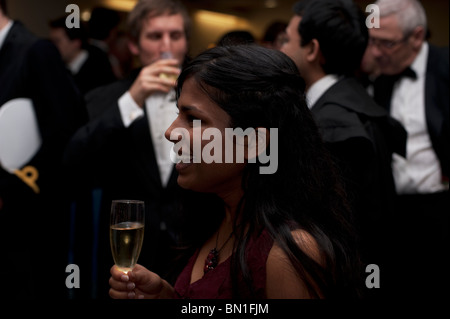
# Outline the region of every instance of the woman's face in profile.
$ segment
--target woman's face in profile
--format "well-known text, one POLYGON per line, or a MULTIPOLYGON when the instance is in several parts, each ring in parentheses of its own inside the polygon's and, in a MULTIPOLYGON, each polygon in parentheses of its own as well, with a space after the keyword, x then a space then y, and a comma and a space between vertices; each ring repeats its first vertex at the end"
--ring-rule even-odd
POLYGON ((242 173, 246 163, 238 163, 234 160, 226 160, 226 152, 234 151, 234 144, 231 143, 233 150, 229 149, 230 143, 226 144, 226 129, 230 128, 231 118, 223 109, 213 102, 191 76, 184 82, 178 102, 178 116, 165 133, 166 138, 174 143, 174 151, 179 155, 183 154, 183 160, 175 166, 179 174, 178 183, 181 187, 200 192, 210 192, 226 196, 235 191, 241 189, 242 173))

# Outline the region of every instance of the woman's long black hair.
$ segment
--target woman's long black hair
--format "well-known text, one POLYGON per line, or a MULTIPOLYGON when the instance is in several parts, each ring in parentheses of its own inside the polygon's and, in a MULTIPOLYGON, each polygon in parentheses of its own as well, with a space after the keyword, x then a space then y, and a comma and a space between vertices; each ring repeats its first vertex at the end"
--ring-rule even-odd
MULTIPOLYGON (((242 186, 244 194, 239 206, 235 226, 239 223, 232 260, 232 272, 234 295, 238 297, 243 284, 238 282, 241 277, 251 290, 251 279, 245 257, 245 247, 251 236, 266 228, 274 240, 284 251, 306 284, 312 297, 334 297, 357 296, 357 287, 360 282, 358 275, 361 271, 356 250, 356 238, 352 230, 350 214, 344 192, 320 137, 318 130, 304 99, 305 84, 293 62, 283 53, 253 45, 241 45, 226 47, 216 47, 200 54, 184 68, 178 80, 177 93, 179 98, 186 79, 193 78, 209 97, 231 116, 230 127, 244 129, 261 127, 278 129, 278 140, 269 143, 278 142, 278 168, 275 174, 260 174, 261 162, 246 164, 242 186), (301 250, 291 234, 292 228, 302 228, 314 237, 324 258, 324 264, 320 265, 301 250)), ((189 225, 191 244, 198 247, 216 230, 223 216, 223 203, 216 197, 210 194, 191 194, 189 203, 186 203, 186 225, 189 225)))

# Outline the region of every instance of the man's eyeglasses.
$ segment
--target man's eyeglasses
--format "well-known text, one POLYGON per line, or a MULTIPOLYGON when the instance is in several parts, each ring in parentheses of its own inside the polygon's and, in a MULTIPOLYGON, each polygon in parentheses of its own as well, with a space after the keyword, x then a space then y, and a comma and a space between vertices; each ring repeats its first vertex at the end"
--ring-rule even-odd
POLYGON ((379 39, 371 37, 369 39, 369 45, 371 45, 375 46, 380 49, 386 49, 388 50, 392 49, 402 43, 406 42, 409 36, 410 35, 406 36, 402 39, 397 41, 393 41, 389 40, 379 39))

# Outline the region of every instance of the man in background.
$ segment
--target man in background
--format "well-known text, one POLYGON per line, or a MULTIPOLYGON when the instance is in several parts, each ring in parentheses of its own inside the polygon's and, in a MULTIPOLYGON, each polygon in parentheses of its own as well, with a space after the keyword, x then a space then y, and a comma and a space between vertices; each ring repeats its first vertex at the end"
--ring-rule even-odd
POLYGON ((65 21, 65 17, 50 21, 50 38, 58 49, 66 65, 72 74, 78 87, 83 95, 97 87, 108 84, 116 80, 107 53, 92 45, 88 44, 86 32, 83 25, 78 28, 67 28, 65 21))
POLYGON ((398 267, 394 280, 398 287, 407 293, 426 295, 434 298, 449 282, 443 258, 448 249, 449 235, 449 213, 450 201, 448 180, 450 167, 449 82, 449 49, 434 47, 426 41, 427 29, 427 20, 425 10, 418 0, 381 0, 376 2, 380 10, 380 28, 370 29, 370 41, 369 48, 382 75, 374 83, 374 99, 386 108, 392 116, 402 123, 408 133, 406 158, 393 156, 393 172, 397 194, 394 213, 391 220, 393 243, 391 258, 398 267))
POLYGON ((353 76, 359 67, 368 43, 368 33, 363 13, 352 0, 305 0, 297 3, 294 7, 295 14, 287 27, 288 40, 280 49, 293 59, 306 83, 306 96, 308 105, 319 127, 325 143, 337 165, 338 171, 342 176, 360 237, 362 257, 365 264, 377 264, 382 268, 386 260, 385 246, 389 244, 385 229, 387 219, 392 212, 395 193, 390 165, 392 152, 404 153, 405 133, 401 126, 390 118, 385 110, 374 102, 363 87, 353 76), (389 137, 394 132, 398 140, 389 137))
MULTIPOLYGON (((144 0, 139 2, 129 14, 130 51, 139 58, 142 66, 125 79, 97 89, 87 95, 87 105, 90 116, 90 122, 76 133, 66 153, 66 160, 68 167, 80 181, 80 185, 85 185, 90 182, 102 191, 99 227, 98 272, 99 276, 99 297, 108 299, 108 288, 109 270, 113 264, 108 239, 110 207, 112 199, 133 199, 144 200, 146 209, 144 242, 142 251, 138 262, 155 271, 164 274, 171 269, 171 248, 176 244, 178 231, 178 206, 181 189, 176 183, 177 176, 173 163, 170 159, 170 151, 173 144, 165 139, 164 133, 177 116, 174 86, 176 77, 179 73, 188 51, 189 17, 184 7, 176 0, 144 0), (172 58, 164 59, 169 54, 172 58)), ((87 242, 88 248, 92 244, 87 242)))
MULTIPOLYGON (((62 157, 64 149, 75 130, 85 122, 86 116, 81 98, 56 49, 51 42, 37 38, 20 23, 9 19, 6 0, 0 0, 0 111, 6 103, 22 98, 30 100, 37 120, 41 141, 41 145, 37 152, 27 162, 12 173, 0 167, 0 214, 2 225, 0 233, 1 256, 0 271, 4 274, 2 282, 1 298, 13 299, 64 298, 65 294, 65 285, 68 248, 68 223, 69 209, 67 187, 69 181, 62 167, 62 157)), ((16 125, 24 130, 28 129, 28 123, 20 122, 16 125)))
POLYGON ((114 73, 117 79, 122 79, 124 76, 123 70, 121 69, 120 62, 114 52, 114 47, 118 38, 119 32, 119 26, 121 19, 119 12, 115 10, 103 7, 102 6, 93 8, 90 18, 87 24, 88 38, 89 38, 88 42, 95 47, 103 51, 108 56, 114 73))

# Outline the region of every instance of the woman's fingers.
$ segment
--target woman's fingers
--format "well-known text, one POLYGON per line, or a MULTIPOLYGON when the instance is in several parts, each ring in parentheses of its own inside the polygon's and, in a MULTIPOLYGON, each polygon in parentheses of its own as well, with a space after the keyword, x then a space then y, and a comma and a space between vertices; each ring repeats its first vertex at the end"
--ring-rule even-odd
POLYGON ((109 290, 109 294, 112 299, 134 299, 135 295, 134 291, 129 292, 127 291, 117 291, 112 288, 109 290))
POLYGON ((135 294, 134 290, 136 286, 134 282, 130 281, 129 275, 121 271, 115 266, 113 266, 110 271, 111 275, 112 275, 109 280, 109 284, 111 288, 109 291, 109 295, 114 299, 134 299, 135 294))
POLYGON ((132 291, 135 287, 136 286, 134 282, 120 280, 120 281, 117 280, 112 277, 111 277, 109 281, 110 287, 116 290, 121 291, 132 291))
POLYGON ((141 265, 136 265, 133 270, 126 274, 121 271, 115 266, 110 269, 111 277, 109 281, 110 288, 109 295, 114 299, 138 299, 159 297, 157 295, 160 289, 161 281, 159 276, 151 272, 141 265))
POLYGON ((116 266, 115 265, 111 267, 110 272, 110 273, 114 279, 120 281, 125 281, 123 282, 129 281, 129 277, 127 273, 125 273, 116 266))

